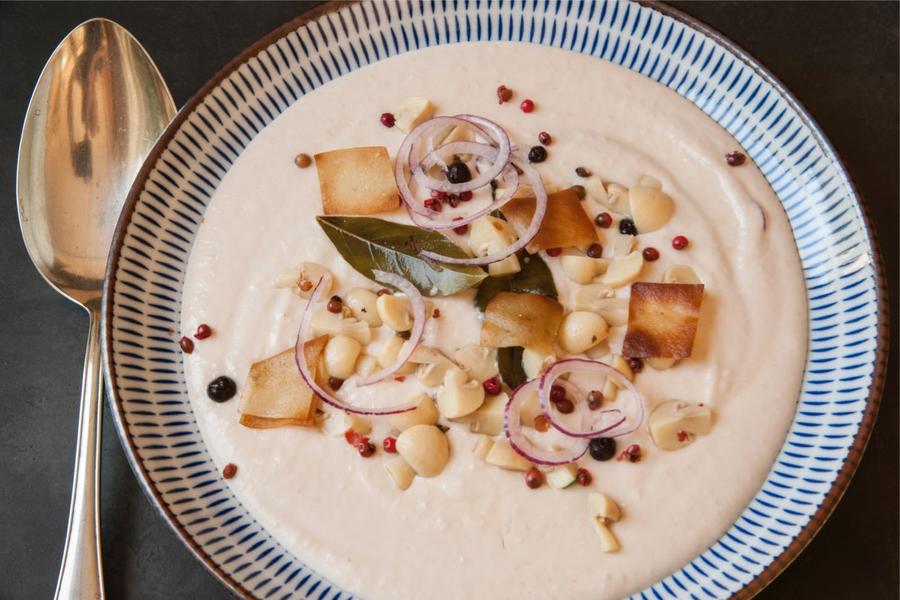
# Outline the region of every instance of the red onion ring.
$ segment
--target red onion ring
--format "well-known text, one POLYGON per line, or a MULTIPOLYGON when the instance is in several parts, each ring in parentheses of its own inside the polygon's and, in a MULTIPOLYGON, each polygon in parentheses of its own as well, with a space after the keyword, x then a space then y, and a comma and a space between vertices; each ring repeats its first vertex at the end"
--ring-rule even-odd
POLYGON ((539 391, 540 379, 533 379, 521 385, 513 391, 505 407, 504 414, 504 430, 511 447, 518 453, 533 463, 550 466, 570 463, 576 461, 586 453, 588 446, 588 441, 581 438, 573 438, 573 444, 568 448, 554 450, 538 447, 523 434, 521 422, 521 410, 522 404, 529 394, 539 391))
MULTIPOLYGON (((472 180, 463 184, 453 184, 427 177, 426 173, 422 173, 428 183, 427 188, 442 191, 433 185, 446 186, 456 186, 452 191, 456 193, 474 190, 487 184, 508 165, 511 150, 508 136, 500 126, 486 119, 471 115, 461 115, 454 117, 436 117, 424 122, 418 126, 405 138, 398 151, 395 161, 395 178, 398 190, 411 215, 414 213, 427 218, 435 214, 426 209, 416 200, 405 174, 406 167, 414 175, 419 166, 415 150, 420 146, 419 142, 439 129, 462 127, 495 143, 497 154, 491 167, 472 180)), ((439 152, 447 143, 435 149, 433 139, 429 137, 426 146, 429 154, 439 152)), ((489 144, 480 144, 486 147, 495 148, 489 144)), ((440 159, 440 155, 435 155, 436 160, 440 159)))
POLYGON ((483 257, 465 258, 456 258, 448 257, 429 251, 423 251, 420 255, 446 264, 475 265, 484 265, 500 261, 524 248, 537 235, 547 210, 548 198, 540 176, 527 162, 513 159, 510 163, 521 170, 528 180, 534 192, 536 204, 532 220, 528 227, 520 233, 517 241, 501 251, 483 257))
POLYGON ((418 403, 409 404, 381 409, 357 407, 346 403, 318 385, 310 370, 305 357, 304 346, 309 337, 314 307, 322 301, 331 288, 331 276, 326 273, 319 280, 310 298, 302 318, 295 349, 295 360, 301 375, 308 386, 326 403, 338 409, 351 413, 366 415, 387 415, 405 412, 415 409, 418 403))
MULTIPOLYGON (((577 398, 586 397, 587 395, 579 386, 571 382, 560 378, 555 380, 552 385, 560 385, 565 389, 566 393, 569 398, 577 398)), ((582 424, 587 423, 592 412, 589 408, 588 411, 580 411, 580 415, 582 424)), ((606 414, 623 415, 623 411, 617 408, 613 409, 605 409, 599 413, 606 414)), ((614 425, 615 427, 625 421, 626 417, 622 416, 614 425)))
MULTIPOLYGON (((480 121, 490 124, 492 128, 497 128, 504 136, 507 133, 495 123, 474 115, 461 114, 453 117, 436 117, 443 120, 442 123, 453 127, 461 127, 473 133, 476 137, 480 136, 484 140, 492 140, 492 136, 475 122, 480 121)), ((414 169, 418 162, 411 151, 408 166, 410 173, 414 169)), ((441 146, 435 146, 435 136, 429 138, 426 147, 429 152, 441 146)), ((447 136, 453 131, 450 128, 441 139, 442 145, 447 136)), ((499 139, 494 139, 496 146, 500 145, 499 139)))
MULTIPOLYGON (((447 129, 441 140, 442 142, 454 127, 461 127, 470 131, 477 135, 489 140, 490 136, 482 129, 473 123, 467 121, 459 116, 453 117, 436 117, 422 124, 430 123, 431 125, 421 133, 419 140, 427 136, 425 147, 428 153, 440 147, 435 145, 435 137, 441 134, 441 131, 433 132, 432 130, 442 126, 447 129)), ((421 159, 421 156, 416 156, 415 150, 419 148, 414 144, 410 148, 406 162, 408 170, 412 172, 421 159)))
POLYGON ((404 293, 409 299, 412 309, 414 322, 409 338, 405 343, 395 362, 382 370, 366 377, 360 378, 356 382, 358 386, 366 386, 380 382, 392 375, 397 371, 407 362, 414 352, 420 341, 424 332, 425 322, 425 302, 420 292, 404 278, 392 273, 377 270, 373 270, 373 274, 376 280, 387 285, 391 285, 404 293))
POLYGON ((432 219, 427 219, 420 216, 416 213, 410 213, 411 220, 418 226, 424 229, 434 231, 452 229, 470 224, 476 220, 500 208, 508 202, 515 194, 518 188, 519 182, 518 175, 512 167, 508 167, 509 171, 509 178, 511 185, 504 190, 504 194, 499 198, 490 203, 489 205, 467 216, 448 221, 436 221, 432 219))
MULTIPOLYGON (((550 386, 557 385, 562 386, 569 398, 580 398, 588 396, 579 386, 572 382, 558 377, 550 386)), ((622 410, 616 408, 603 410, 598 414, 607 415, 619 415, 620 417, 611 427, 617 426, 624 422, 626 418, 623 414, 622 410)), ((589 410, 579 410, 578 416, 580 416, 582 425, 588 423, 590 417, 594 417, 597 413, 589 410)), ((554 427, 558 430, 567 435, 572 435, 567 431, 554 427)), ((545 413, 542 405, 542 411, 550 420, 552 416, 545 413)), ((582 437, 576 435, 572 437, 582 437)))
POLYGON ((400 145, 395 160, 395 179, 400 195, 408 210, 427 217, 430 213, 417 202, 409 186, 405 173, 405 168, 413 169, 415 165, 412 154, 415 144, 420 141, 429 133, 439 127, 467 126, 467 122, 453 117, 436 117, 422 123, 411 131, 400 145))
MULTIPOLYGON (((411 169, 414 177, 419 184, 426 188, 447 193, 459 193, 476 190, 489 184, 509 163, 511 150, 508 136, 501 126, 486 119, 472 115, 459 115, 455 117, 466 122, 470 122, 487 131, 490 138, 497 144, 496 155, 490 167, 480 173, 469 181, 462 183, 452 183, 446 180, 435 179, 427 174, 427 168, 425 160, 411 169)), ((452 142, 441 146, 429 152, 429 156, 433 156, 437 152, 444 150, 451 153, 450 146, 463 145, 469 145, 473 150, 459 150, 459 153, 476 154, 475 147, 480 146, 492 148, 493 146, 476 142, 452 142)))
POLYGON ((464 218, 454 220, 435 222, 436 211, 429 210, 419 203, 414 196, 404 169, 409 168, 412 178, 418 184, 434 191, 449 193, 462 193, 483 187, 513 166, 526 175, 535 194, 536 206, 531 222, 525 231, 519 232, 519 240, 502 251, 482 257, 451 258, 429 251, 423 251, 421 256, 447 264, 484 265, 502 260, 524 248, 536 235, 546 213, 547 195, 539 174, 523 159, 512 159, 512 151, 508 136, 502 127, 484 118, 472 115, 459 115, 455 117, 436 117, 417 126, 403 141, 395 159, 395 177, 399 192, 413 221, 419 226, 431 230, 454 229, 466 225, 499 208, 512 198, 518 186, 518 175, 509 175, 513 182, 508 191, 489 205, 464 218), (451 152, 471 154, 491 160, 490 166, 466 183, 455 184, 430 177, 426 172, 430 167, 443 162, 442 154, 451 152), (417 163, 414 157, 417 144, 437 129, 451 127, 465 127, 491 139, 492 144, 477 142, 450 142, 434 148, 433 139, 428 137, 427 154, 417 163))
MULTIPOLYGON (((479 142, 463 141, 455 141, 443 145, 427 152, 415 166, 412 172, 413 178, 419 186, 434 190, 444 191, 433 185, 434 179, 427 174, 428 170, 443 161, 443 155, 471 154, 490 160, 492 168, 496 163, 498 151, 493 145, 479 142)), ((472 188, 473 191, 489 184, 496 176, 484 183, 472 188)), ((509 165, 501 164, 498 174, 509 165)), ((475 179, 470 181, 475 181, 481 178, 481 174, 475 179)), ((468 181, 466 184, 449 184, 452 185, 468 185, 468 181)))
POLYGON ((556 362, 547 369, 540 379, 539 388, 539 395, 542 411, 554 428, 568 436, 579 438, 614 437, 620 437, 631 433, 637 429, 643 421, 645 412, 645 400, 635 386, 623 375, 617 370, 605 363, 589 359, 575 358, 568 358, 556 362), (553 417, 550 410, 550 393, 553 385, 561 375, 573 372, 598 372, 610 377, 617 378, 616 385, 623 387, 633 394, 638 406, 637 417, 620 431, 615 430, 628 421, 628 417, 624 415, 617 409, 592 413, 600 419, 587 420, 586 425, 589 429, 575 431, 566 427, 553 417), (598 422, 604 417, 617 411, 622 417, 612 424, 605 424, 597 429, 598 422))

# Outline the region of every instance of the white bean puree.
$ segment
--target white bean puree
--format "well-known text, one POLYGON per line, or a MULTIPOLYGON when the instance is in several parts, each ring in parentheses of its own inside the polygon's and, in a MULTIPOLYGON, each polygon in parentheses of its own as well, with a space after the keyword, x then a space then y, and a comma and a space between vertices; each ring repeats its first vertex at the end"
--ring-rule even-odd
MULTIPOLYGON (((255 138, 226 175, 215 193, 193 247, 183 293, 182 331, 191 333, 199 323, 210 323, 215 333, 184 358, 190 397, 203 437, 218 467, 235 462, 240 472, 229 484, 247 508, 289 551, 335 583, 365 598, 593 598, 620 598, 653 583, 692 560, 725 532, 757 491, 782 444, 795 409, 806 352, 806 301, 800 266, 789 224, 775 195, 754 164, 729 168, 723 156, 739 147, 735 140, 691 103, 649 79, 601 60, 561 50, 516 43, 471 43, 410 52, 355 71, 301 98, 255 138), (384 471, 384 452, 363 460, 342 438, 326 437, 313 428, 250 429, 239 425, 238 398, 218 405, 205 397, 206 384, 226 373, 242 387, 251 364, 293 345, 306 301, 272 284, 282 270, 310 260, 330 267, 341 293, 355 286, 380 287, 358 274, 340 257, 313 218, 322 211, 316 169, 295 167, 295 155, 358 146, 386 146, 393 154, 405 135, 380 124, 378 116, 409 96, 427 96, 440 114, 474 113, 499 122, 519 147, 535 146, 540 130, 552 134, 547 161, 536 166, 546 181, 562 188, 579 182, 573 169, 584 165, 605 180, 633 186, 643 173, 657 177, 676 203, 674 217, 660 230, 638 237, 638 247, 654 246, 662 256, 646 266, 639 280, 658 281, 671 264, 690 264, 706 285, 694 355, 666 372, 645 368, 635 381, 651 405, 675 398, 713 407, 714 429, 685 448, 670 453, 656 448, 644 429, 619 443, 639 443, 645 451, 641 463, 581 461, 595 476, 590 488, 528 490, 520 473, 502 470, 471 456, 476 437, 461 425, 448 431, 452 456, 445 472, 431 479, 418 478, 406 492, 398 490, 384 471), (613 527, 622 549, 605 555, 587 518, 587 491, 602 491, 620 504, 624 518, 613 527), (499 106, 494 90, 502 83, 515 90, 513 101, 499 106), (671 249, 674 235, 687 235, 691 245, 683 252, 671 249), (526 115, 517 107, 524 97, 534 100, 535 112, 526 115)), ((480 325, 468 292, 434 302, 442 316, 427 325, 425 343, 448 352, 479 339, 480 325)), ((563 304, 571 310, 571 287, 554 260, 550 261, 563 304)), ((384 383, 385 402, 395 403, 412 383, 384 383)), ((610 347, 620 352, 624 326, 611 330, 610 347)), ((612 246, 616 227, 600 231, 601 243, 612 246)), ((407 221, 401 210, 388 218, 407 221)), ((590 217, 602 209, 588 205, 590 217)))

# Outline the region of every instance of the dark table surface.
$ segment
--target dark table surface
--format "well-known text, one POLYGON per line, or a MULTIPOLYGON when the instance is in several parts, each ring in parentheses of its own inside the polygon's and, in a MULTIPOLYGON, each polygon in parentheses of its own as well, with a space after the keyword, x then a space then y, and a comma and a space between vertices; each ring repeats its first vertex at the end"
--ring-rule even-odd
MULTIPOLYGON (((72 3, 0 4, 0 263, 3 272, 0 287, 0 397, 5 409, 0 424, 0 598, 49 598, 53 592, 66 528, 83 348, 88 323, 84 313, 52 291, 32 268, 20 237, 15 205, 16 152, 22 120, 32 88, 46 58, 69 30, 86 18, 104 16, 122 23, 141 41, 158 64, 179 106, 225 63, 258 38, 315 3, 72 3)), ((723 33, 766 64, 804 103, 842 155, 868 204, 885 256, 895 318, 891 336, 896 342, 898 250, 898 4, 885 2, 785 3, 773 2, 679 3, 674 4, 723 33)), ((877 425, 853 484, 828 523, 802 556, 762 594, 762 598, 877 599, 898 597, 898 419, 897 368, 891 368, 877 425)), ((104 560, 108 598, 214 598, 226 595, 156 514, 138 486, 108 417, 104 420, 102 485, 104 560)))

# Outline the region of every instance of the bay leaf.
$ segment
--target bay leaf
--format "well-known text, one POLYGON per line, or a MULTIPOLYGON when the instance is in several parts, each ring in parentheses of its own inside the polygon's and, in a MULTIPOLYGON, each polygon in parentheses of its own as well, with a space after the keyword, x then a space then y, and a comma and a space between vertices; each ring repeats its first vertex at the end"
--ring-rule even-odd
POLYGON ((507 347, 498 349, 498 367, 503 382, 513 390, 528 379, 522 364, 522 357, 524 349, 521 347, 507 347))
POLYGON ((489 301, 500 292, 533 293, 557 299, 557 293, 552 274, 549 268, 539 255, 529 255, 526 251, 521 251, 518 256, 522 268, 518 273, 502 276, 489 276, 481 283, 475 298, 475 304, 479 311, 483 313, 489 301))
POLYGON ((402 276, 415 286, 424 296, 447 296, 478 284, 488 275, 478 266, 450 265, 419 257, 419 253, 425 249, 449 257, 463 258, 467 255, 456 245, 440 233, 428 231, 415 226, 402 224, 372 217, 328 216, 318 216, 317 221, 343 258, 357 271, 374 281, 372 270, 382 270, 402 276))

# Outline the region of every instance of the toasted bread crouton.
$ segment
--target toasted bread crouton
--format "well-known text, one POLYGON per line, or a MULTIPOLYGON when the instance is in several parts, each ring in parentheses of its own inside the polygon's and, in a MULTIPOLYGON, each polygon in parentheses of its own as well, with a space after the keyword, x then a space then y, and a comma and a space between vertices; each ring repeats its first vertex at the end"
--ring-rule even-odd
POLYGON ((656 357, 681 359, 691 356, 704 290, 703 284, 688 284, 637 282, 632 285, 629 309, 628 327, 623 346, 623 356, 645 358, 656 357))
POLYGON ((481 334, 481 345, 496 348, 520 346, 550 351, 563 315, 563 307, 555 300, 538 294, 526 293, 501 292, 494 296, 486 306, 481 334))
MULTIPOLYGON (((290 425, 310 426, 315 424, 316 409, 318 405, 318 397, 306 384, 299 372, 295 359, 294 347, 256 363, 251 366, 247 382, 241 395, 240 422, 244 426, 260 429, 280 427, 290 425)), ((306 357, 314 376, 318 378, 320 357, 327 341, 328 336, 322 336, 306 342, 304 348, 306 357)))
POLYGON ((399 193, 395 182, 392 162, 385 147, 356 147, 315 154, 315 160, 320 186, 324 214, 365 215, 391 211, 399 207, 399 193))
MULTIPOLYGON (((548 194, 548 204, 546 213, 538 233, 525 248, 530 253, 553 248, 581 247, 598 241, 597 233, 590 219, 584 210, 577 194, 573 187, 548 194)), ((534 213, 536 203, 534 197, 514 198, 504 205, 501 210, 505 218, 522 230, 528 227, 534 213)))

